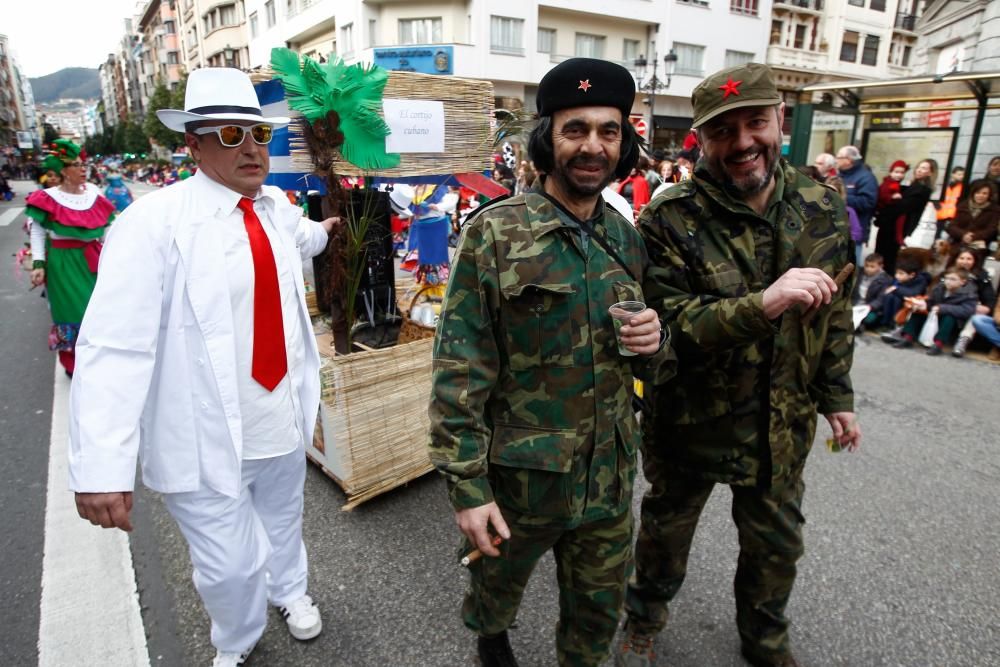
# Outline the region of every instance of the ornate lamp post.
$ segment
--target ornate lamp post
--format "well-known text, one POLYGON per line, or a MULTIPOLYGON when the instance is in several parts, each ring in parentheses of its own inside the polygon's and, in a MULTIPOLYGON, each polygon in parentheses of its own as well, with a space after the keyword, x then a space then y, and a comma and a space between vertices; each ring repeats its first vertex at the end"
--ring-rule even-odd
MULTIPOLYGON (((665 75, 665 81, 660 80, 657 75, 658 58, 655 52, 651 62, 651 70, 649 79, 638 87, 639 91, 649 93, 648 102, 650 109, 651 119, 650 126, 649 146, 652 150, 655 137, 655 95, 669 88, 678 57, 674 50, 670 50, 663 58, 665 75)), ((641 55, 634 60, 636 72, 640 81, 645 77, 646 71, 650 64, 645 57, 641 55)))

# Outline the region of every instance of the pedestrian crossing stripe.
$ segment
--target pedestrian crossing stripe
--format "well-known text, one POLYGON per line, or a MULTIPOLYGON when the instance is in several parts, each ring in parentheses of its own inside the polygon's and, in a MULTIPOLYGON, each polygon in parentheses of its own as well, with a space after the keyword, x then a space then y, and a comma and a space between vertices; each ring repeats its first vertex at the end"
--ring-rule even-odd
POLYGON ((7 210, 0 215, 0 227, 5 227, 12 223, 25 209, 22 207, 15 207, 7 210))

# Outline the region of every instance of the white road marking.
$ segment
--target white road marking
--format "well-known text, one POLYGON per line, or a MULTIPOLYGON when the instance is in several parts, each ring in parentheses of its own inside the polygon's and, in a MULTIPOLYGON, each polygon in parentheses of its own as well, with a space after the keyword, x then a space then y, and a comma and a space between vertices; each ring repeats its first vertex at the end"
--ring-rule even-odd
POLYGON ((99 665, 107 667, 150 667, 149 659, 128 538, 123 532, 100 529, 79 518, 72 493, 68 489, 68 404, 70 381, 56 363, 48 479, 39 635, 39 667, 64 667, 68 665, 99 665))
POLYGON ((0 214, 0 227, 4 227, 10 224, 24 211, 24 207, 14 207, 16 208, 11 208, 0 214))

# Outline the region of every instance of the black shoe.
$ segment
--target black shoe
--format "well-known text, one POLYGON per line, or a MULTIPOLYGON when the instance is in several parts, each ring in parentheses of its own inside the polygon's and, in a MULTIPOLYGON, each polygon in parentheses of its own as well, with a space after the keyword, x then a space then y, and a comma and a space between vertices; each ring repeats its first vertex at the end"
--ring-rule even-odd
POLYGON ((783 656, 770 658, 764 658, 750 652, 745 647, 741 647, 741 655, 754 667, 802 667, 792 654, 787 654, 783 656))
POLYGON ((935 344, 930 347, 926 352, 927 356, 938 356, 942 354, 942 348, 935 344))
POLYGON ((497 635, 490 637, 478 636, 478 653, 482 667, 519 667, 509 642, 507 630, 497 635))
POLYGON ((891 344, 893 347, 899 349, 903 349, 912 348, 914 344, 913 340, 905 338, 902 338, 891 344))
POLYGON ((880 334, 880 339, 884 342, 890 344, 894 344, 904 340, 901 334, 898 329, 888 332, 880 334))

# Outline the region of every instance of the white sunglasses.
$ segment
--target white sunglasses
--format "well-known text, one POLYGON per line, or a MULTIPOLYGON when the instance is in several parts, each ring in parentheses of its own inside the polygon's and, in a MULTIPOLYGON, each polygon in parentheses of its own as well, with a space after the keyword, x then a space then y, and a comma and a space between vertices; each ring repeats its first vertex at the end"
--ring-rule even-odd
POLYGON ((256 144, 263 145, 270 143, 273 135, 273 129, 270 124, 259 123, 248 127, 232 124, 194 128, 193 133, 197 135, 203 135, 214 133, 218 136, 220 143, 226 147, 236 147, 242 144, 248 133, 256 144))

